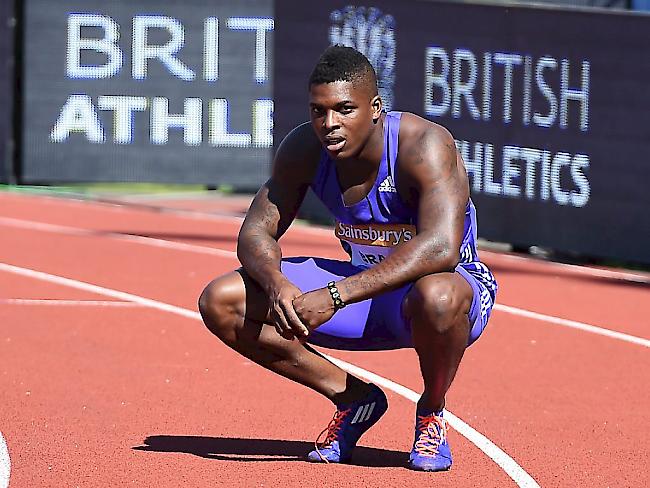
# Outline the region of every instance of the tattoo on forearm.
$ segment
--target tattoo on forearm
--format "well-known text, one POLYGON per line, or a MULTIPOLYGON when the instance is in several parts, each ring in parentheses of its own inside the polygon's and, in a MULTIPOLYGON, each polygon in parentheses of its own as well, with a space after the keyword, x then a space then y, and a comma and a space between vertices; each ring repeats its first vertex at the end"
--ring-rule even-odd
POLYGON ((352 302, 360 301, 397 288, 408 282, 413 282, 425 275, 433 272, 448 271, 446 263, 448 259, 448 244, 440 239, 433 239, 433 244, 430 239, 426 245, 415 243, 415 239, 408 243, 404 243, 401 249, 397 250, 387 258, 380 263, 359 273, 346 278, 341 282, 339 287, 347 301, 352 302))

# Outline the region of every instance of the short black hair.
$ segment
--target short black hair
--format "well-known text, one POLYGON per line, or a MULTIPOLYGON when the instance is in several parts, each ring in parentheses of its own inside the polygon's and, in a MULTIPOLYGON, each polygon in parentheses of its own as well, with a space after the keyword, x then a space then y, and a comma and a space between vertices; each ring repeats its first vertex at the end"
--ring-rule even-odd
POLYGON ((309 78, 309 87, 314 84, 321 84, 332 83, 338 81, 346 81, 355 84, 360 83, 368 83, 376 93, 377 89, 377 79, 375 71, 368 59, 362 53, 351 47, 340 45, 334 45, 327 48, 320 57, 309 78))

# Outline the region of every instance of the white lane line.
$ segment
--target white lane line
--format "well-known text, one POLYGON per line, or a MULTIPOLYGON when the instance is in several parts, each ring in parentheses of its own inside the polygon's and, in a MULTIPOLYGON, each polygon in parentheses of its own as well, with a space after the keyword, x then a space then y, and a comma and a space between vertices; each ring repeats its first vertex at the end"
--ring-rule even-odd
MULTIPOLYGON (((167 200, 188 200, 192 201, 199 200, 213 200, 215 196, 205 192, 195 192, 197 193, 177 191, 179 192, 155 193, 135 193, 123 195, 116 195, 116 197, 127 202, 131 202, 167 200)), ((108 198, 112 198, 109 193, 108 198)))
MULTIPOLYGON (((123 241, 176 250, 216 255, 227 258, 237 259, 236 252, 202 246, 187 244, 174 241, 169 241, 147 237, 135 236, 113 232, 106 232, 92 231, 84 229, 3 217, 0 217, 0 224, 25 229, 73 235, 83 235, 115 238, 123 241)), ((497 303, 494 308, 503 312, 564 326, 607 337, 647 347, 650 341, 647 339, 616 331, 612 329, 544 314, 497 303)))
POLYGON ((0 224, 8 226, 30 230, 49 232, 69 235, 103 237, 107 237, 119 240, 138 243, 155 247, 188 251, 198 253, 230 258, 236 256, 236 252, 204 246, 193 245, 180 242, 116 232, 91 230, 73 227, 5 217, 0 217, 0 224))
POLYGON ((111 297, 120 300, 133 302, 141 305, 172 313, 193 319, 201 319, 199 313, 154 300, 120 291, 84 282, 25 268, 15 266, 5 263, 0 262, 0 270, 65 286, 111 297))
POLYGON ((9 484, 11 465, 8 448, 5 439, 0 431, 0 488, 7 488, 9 484))
MULTIPOLYGON (((452 427, 476 446, 498 465, 518 486, 530 488, 539 486, 535 480, 507 454, 484 435, 477 431, 445 408, 444 416, 452 427)), ((354 375, 365 379, 394 392, 416 403, 421 396, 411 389, 352 364, 325 354, 321 352, 325 357, 343 369, 354 375)))
POLYGON ((57 306, 87 306, 110 307, 130 307, 139 306, 141 305, 128 301, 110 301, 88 300, 75 300, 53 299, 20 299, 15 298, 11 299, 0 299, 0 305, 4 304, 9 305, 34 305, 57 306))
POLYGON ((650 276, 641 274, 585 266, 549 261, 542 261, 532 258, 510 254, 504 254, 486 250, 480 250, 481 254, 490 256, 491 259, 507 261, 515 261, 524 262, 528 264, 537 264, 548 267, 558 268, 571 273, 580 274, 584 274, 600 278, 613 279, 623 281, 628 281, 638 283, 645 283, 650 284, 650 276))
MULTIPOLYGON (((92 292, 124 300, 129 300, 156 309, 196 320, 202 321, 200 314, 197 312, 136 295, 96 285, 26 268, 19 267, 0 262, 0 270, 73 288, 92 292)), ((475 445, 507 473, 506 474, 521 488, 539 488, 539 486, 531 476, 509 456, 483 435, 478 432, 450 412, 446 411, 447 418, 451 426, 475 445)), ((416 392, 371 372, 341 360, 328 356, 331 360, 335 361, 344 369, 355 375, 361 375, 388 388, 411 401, 416 402, 419 396, 416 392)))
MULTIPOLYGON (((531 263, 562 269, 569 272, 603 278, 607 278, 640 283, 650 283, 650 273, 636 273, 613 270, 548 261, 542 261, 538 259, 515 255, 498 253, 487 250, 480 250, 481 254, 486 254, 495 259, 504 260, 519 260, 531 263)), ((88 207, 92 205, 105 209, 122 212, 129 209, 129 202, 116 200, 93 200, 87 196, 82 199, 78 196, 65 195, 65 197, 55 197, 48 195, 40 195, 16 193, 10 193, 11 196, 18 196, 23 198, 49 200, 65 205, 88 207)), ((225 215, 196 210, 179 209, 171 207, 157 206, 153 205, 149 208, 138 206, 136 210, 151 212, 151 211, 162 212, 195 220, 231 222, 242 222, 244 217, 233 215, 225 215)), ((291 229, 307 234, 331 237, 333 233, 332 229, 315 226, 307 226, 298 222, 291 229)))
MULTIPOLYGON (((640 272, 636 273, 613 270, 548 261, 542 261, 538 259, 510 254, 503 254, 482 249, 481 254, 489 255, 492 259, 505 260, 518 260, 550 267, 554 267, 572 273, 639 283, 650 283, 650 274, 640 272)), ((87 196, 82 199, 78 196, 65 195, 65 198, 42 195, 11 193, 11 195, 25 198, 49 200, 65 205, 88 207, 92 205, 105 209, 122 212, 129 209, 130 203, 126 201, 114 200, 94 200, 87 196)), ((226 215, 197 210, 179 209, 178 208, 153 205, 149 208, 139 205, 136 210, 151 212, 155 211, 187 218, 194 220, 235 222, 239 223, 243 222, 243 217, 235 215, 226 215)), ((333 233, 331 229, 310 225, 304 225, 299 221, 291 229, 307 234, 332 237, 333 233)))
POLYGON ((650 340, 589 324, 556 317, 546 315, 501 304, 495 304, 493 309, 515 315, 547 322, 588 332, 631 343, 646 347, 650 347, 650 340))

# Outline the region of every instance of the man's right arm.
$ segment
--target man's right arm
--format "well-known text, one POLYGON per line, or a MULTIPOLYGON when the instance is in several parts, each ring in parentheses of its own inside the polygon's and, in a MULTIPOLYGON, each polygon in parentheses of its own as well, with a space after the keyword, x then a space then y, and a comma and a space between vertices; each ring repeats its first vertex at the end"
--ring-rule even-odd
MULTIPOLYGON (((291 302, 300 291, 288 281, 281 272, 280 267, 282 254, 278 241, 293 221, 316 171, 320 152, 320 143, 307 123, 295 128, 283 141, 275 155, 271 177, 260 189, 253 200, 239 233, 237 253, 244 270, 264 289, 269 297, 272 317, 281 322, 287 321, 287 326, 293 330, 304 328, 293 311, 291 302), (277 308, 274 315, 273 307, 277 308)), ((284 324, 274 324, 280 326, 285 329, 284 324)))

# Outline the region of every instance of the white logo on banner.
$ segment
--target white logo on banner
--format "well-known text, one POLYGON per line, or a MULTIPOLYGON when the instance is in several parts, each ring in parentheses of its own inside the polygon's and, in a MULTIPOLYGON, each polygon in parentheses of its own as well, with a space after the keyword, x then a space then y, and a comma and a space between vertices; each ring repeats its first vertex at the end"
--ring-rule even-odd
POLYGON ((392 15, 382 13, 377 7, 364 7, 348 6, 342 9, 331 12, 330 17, 331 23, 329 36, 331 45, 339 44, 355 48, 366 56, 376 71, 379 91, 386 111, 391 111, 394 101, 393 87, 395 80, 396 45, 394 34, 395 21, 392 15))

